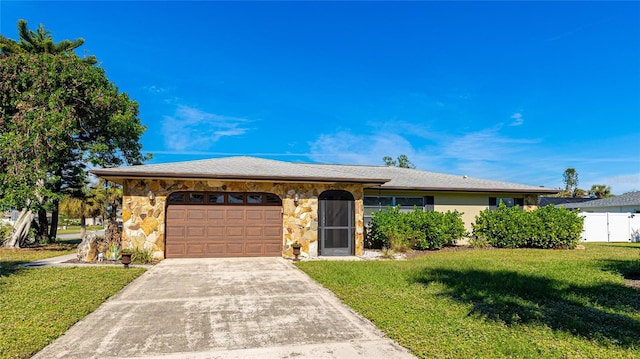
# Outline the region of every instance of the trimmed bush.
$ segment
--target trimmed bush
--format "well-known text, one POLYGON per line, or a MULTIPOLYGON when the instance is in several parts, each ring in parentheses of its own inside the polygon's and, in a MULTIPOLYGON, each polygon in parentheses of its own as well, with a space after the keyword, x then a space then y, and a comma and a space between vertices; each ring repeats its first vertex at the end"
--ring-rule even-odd
POLYGON ((399 207, 389 207, 385 210, 372 213, 372 226, 368 237, 370 244, 386 247, 410 247, 418 249, 439 249, 447 245, 453 245, 457 239, 461 238, 467 234, 461 217, 462 213, 456 211, 443 213, 434 211, 424 211, 416 206, 412 212, 400 212, 399 207))
POLYGON ((533 211, 524 211, 517 207, 507 207, 503 204, 493 211, 487 209, 481 212, 476 218, 476 222, 473 226, 473 235, 480 240, 486 241, 494 247, 509 248, 531 247, 536 248, 575 248, 579 240, 583 227, 583 218, 578 215, 577 211, 572 211, 562 208, 556 208, 552 205, 533 211))

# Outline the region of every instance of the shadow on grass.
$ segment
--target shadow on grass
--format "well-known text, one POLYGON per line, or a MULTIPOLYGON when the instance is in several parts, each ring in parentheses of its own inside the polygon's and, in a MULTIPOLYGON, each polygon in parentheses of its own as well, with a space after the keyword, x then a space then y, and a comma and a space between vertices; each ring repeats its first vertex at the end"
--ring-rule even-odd
POLYGON ((423 272, 414 279, 417 283, 427 284, 434 282, 443 283, 447 288, 444 295, 465 304, 470 304, 474 307, 469 314, 504 323, 508 326, 522 324, 541 324, 553 329, 565 331, 577 336, 625 347, 640 347, 640 321, 631 317, 636 314, 640 308, 640 291, 620 284, 610 283, 603 283, 590 286, 581 286, 543 277, 532 276, 510 271, 496 271, 436 269, 423 272))
POLYGON ((622 248, 629 248, 636 249, 640 250, 640 243, 634 242, 626 243, 624 242, 616 242, 618 243, 607 244, 601 243, 597 243, 598 248, 599 247, 603 247, 622 248))
POLYGON ((603 260, 599 263, 603 269, 607 271, 611 271, 621 275, 626 279, 635 280, 640 280, 640 255, 639 259, 633 260, 603 260))
POLYGON ((56 241, 56 243, 60 244, 77 245, 81 243, 83 241, 80 239, 63 239, 57 238, 56 241))
POLYGON ((22 265, 28 263, 28 261, 7 261, 4 260, 0 261, 0 279, 7 276, 15 274, 25 269, 22 265))

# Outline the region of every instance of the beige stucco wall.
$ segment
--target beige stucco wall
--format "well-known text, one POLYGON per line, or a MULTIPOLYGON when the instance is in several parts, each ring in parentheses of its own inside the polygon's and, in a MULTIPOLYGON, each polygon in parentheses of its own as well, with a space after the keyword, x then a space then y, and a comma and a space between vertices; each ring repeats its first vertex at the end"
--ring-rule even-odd
POLYGON ((302 256, 318 257, 318 198, 321 193, 328 190, 344 190, 351 193, 355 200, 355 254, 360 256, 363 252, 364 235, 363 228, 363 184, 323 183, 248 182, 210 180, 128 179, 123 182, 123 248, 137 248, 152 251, 155 258, 164 258, 166 197, 170 194, 179 191, 253 192, 264 192, 276 194, 282 199, 283 215, 283 257, 293 257, 290 244, 297 240, 302 244, 302 256), (148 196, 150 190, 156 198, 152 202, 148 196), (297 206, 294 199, 297 194, 298 200, 297 206))
POLYGON ((389 190, 365 189, 365 195, 376 196, 434 196, 434 210, 441 212, 452 211, 456 210, 463 213, 462 218, 465 224, 467 231, 471 232, 473 223, 475 222, 475 217, 483 210, 489 208, 489 197, 518 198, 524 198, 524 210, 532 210, 537 208, 537 203, 538 199, 537 195, 529 195, 510 193, 482 193, 460 192, 443 192, 425 191, 389 190))

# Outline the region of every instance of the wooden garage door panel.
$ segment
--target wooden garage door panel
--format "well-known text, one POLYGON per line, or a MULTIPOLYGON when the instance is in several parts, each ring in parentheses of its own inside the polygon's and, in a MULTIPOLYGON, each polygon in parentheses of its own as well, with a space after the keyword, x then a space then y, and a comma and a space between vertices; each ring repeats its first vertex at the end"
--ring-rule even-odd
POLYGON ((226 220, 229 221, 240 221, 244 222, 245 220, 245 212, 244 207, 240 208, 235 207, 237 208, 230 208, 226 210, 226 220))
POLYGON ((185 227, 183 226, 167 226, 166 232, 166 236, 168 237, 175 238, 185 238, 185 227))
POLYGON ((167 218, 168 220, 179 221, 184 220, 184 219, 186 215, 186 211, 177 208, 167 213, 167 218))
POLYGON ((281 244, 276 244, 266 243, 268 244, 264 244, 265 250, 265 255, 268 256, 277 256, 281 255, 282 251, 281 244))
POLYGON ((207 237, 212 238, 219 238, 224 237, 225 230, 225 226, 208 226, 207 229, 207 237))
POLYGON ((197 237, 204 238, 205 236, 205 228, 204 224, 200 224, 196 225, 184 227, 187 229, 187 235, 189 238, 193 237, 197 237))
POLYGON ((224 257, 247 256, 280 256, 282 252, 282 212, 279 206, 204 205, 203 205, 170 205, 167 210, 166 245, 166 258, 187 257, 224 257))
POLYGON ((243 239, 245 238, 244 233, 245 235, 244 227, 233 225, 235 226, 230 226, 226 227, 226 237, 229 238, 239 239, 243 239))
POLYGON ((166 247, 166 254, 168 258, 172 258, 183 257, 185 256, 185 245, 181 243, 176 243, 172 244, 167 244, 166 247))
POLYGON ((241 243, 226 243, 226 248, 225 246, 226 251, 226 255, 231 256, 237 256, 239 257, 244 255, 244 245, 241 243))
POLYGON ((280 224, 282 223, 281 215, 282 213, 279 207, 278 206, 278 210, 274 211, 275 210, 268 210, 264 211, 265 217, 265 221, 269 222, 271 223, 276 222, 280 224))
POLYGON ((261 209, 247 209, 246 212, 246 216, 247 220, 254 221, 264 222, 264 217, 265 211, 261 209))
POLYGON ((264 245, 259 243, 247 243, 245 246, 245 253, 248 255, 256 256, 260 255, 264 255, 264 245))
POLYGON ((276 227, 263 227, 264 231, 264 236, 269 238, 272 237, 281 236, 282 232, 282 226, 280 225, 276 227))
POLYGON ((245 227, 246 238, 262 238, 264 235, 264 227, 252 226, 251 227, 247 226, 248 227, 245 227))
POLYGON ((225 210, 214 207, 209 207, 207 211, 207 223, 223 223, 225 219, 225 210))
POLYGON ((205 252, 205 247, 206 247, 205 243, 187 243, 186 246, 186 256, 191 257, 200 257, 204 256, 205 252))
POLYGON ((187 211, 188 215, 187 216, 187 220, 192 221, 197 221, 204 222, 205 219, 206 209, 199 209, 196 208, 192 209, 188 209, 187 211))
POLYGON ((225 248, 226 244, 224 243, 216 243, 208 242, 207 245, 207 257, 220 257, 224 256, 225 252, 225 248))

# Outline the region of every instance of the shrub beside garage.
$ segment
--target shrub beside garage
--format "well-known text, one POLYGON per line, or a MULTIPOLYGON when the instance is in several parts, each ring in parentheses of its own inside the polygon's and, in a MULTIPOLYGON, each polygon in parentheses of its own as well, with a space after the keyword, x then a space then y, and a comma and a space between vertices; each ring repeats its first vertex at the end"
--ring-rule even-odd
POLYGON ((524 211, 517 207, 507 207, 502 203, 497 209, 493 210, 486 209, 477 216, 473 229, 473 236, 481 241, 485 241, 493 247, 508 248, 519 248, 523 247, 538 248, 575 248, 579 241, 583 226, 583 217, 579 216, 577 211, 560 208, 556 208, 551 205, 532 211, 524 211))

